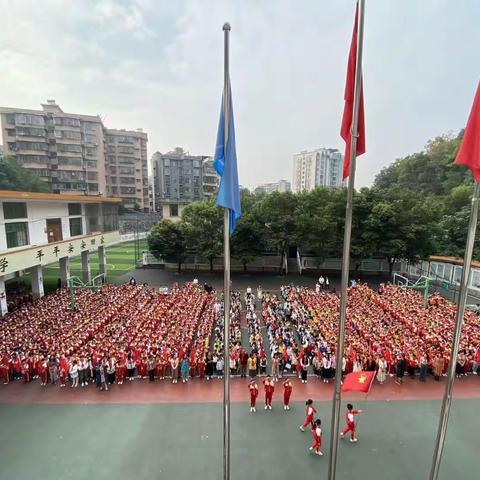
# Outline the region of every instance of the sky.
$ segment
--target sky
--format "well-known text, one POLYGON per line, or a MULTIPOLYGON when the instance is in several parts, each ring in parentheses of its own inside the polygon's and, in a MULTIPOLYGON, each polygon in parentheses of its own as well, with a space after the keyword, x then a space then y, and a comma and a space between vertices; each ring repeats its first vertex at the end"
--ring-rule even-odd
MULTIPOLYGON (((55 99, 65 112, 100 115, 109 128, 143 129, 149 134, 148 156, 181 146, 192 154, 213 155, 223 84, 223 23, 227 21, 232 25, 230 69, 235 118, 240 184, 249 186, 284 178, 291 181, 293 153, 318 147, 345 148, 339 134, 342 112, 347 59, 354 18, 355 0, 78 0, 0 0, 0 105, 36 109, 47 99, 55 99)), ((366 0, 363 80, 364 84, 367 153, 357 161, 356 187, 369 186, 380 169, 399 158, 423 149, 428 140, 440 134, 456 132, 465 125, 480 75, 480 0, 366 0)))

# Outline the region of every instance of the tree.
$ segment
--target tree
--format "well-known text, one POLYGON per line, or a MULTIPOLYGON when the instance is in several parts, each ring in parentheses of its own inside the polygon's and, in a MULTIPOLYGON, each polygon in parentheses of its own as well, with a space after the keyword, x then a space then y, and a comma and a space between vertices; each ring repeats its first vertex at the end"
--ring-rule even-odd
POLYGON ((181 224, 172 222, 171 220, 163 219, 154 226, 147 237, 147 241, 150 252, 157 258, 169 262, 178 264, 178 272, 181 273, 181 266, 186 256, 186 248, 187 246, 185 233, 181 224))
POLYGON ((280 271, 283 271, 283 264, 287 248, 291 245, 296 244, 297 236, 296 214, 299 197, 291 192, 273 192, 272 194, 266 195, 255 204, 253 214, 256 220, 265 228, 265 232, 267 239, 266 244, 267 248, 274 250, 281 257, 280 264, 280 271))
POLYGON ((223 209, 217 207, 213 201, 203 201, 189 204, 183 209, 182 216, 182 224, 185 229, 187 244, 188 248, 194 249, 200 255, 208 260, 210 265, 210 271, 213 272, 213 261, 222 254, 223 248, 223 209))
POLYGON ((50 186, 38 176, 21 166, 15 157, 10 156, 0 157, 0 189, 3 190, 22 191, 39 192, 50 192, 50 186))
POLYGON ((448 195, 453 188, 463 184, 472 185, 472 178, 468 170, 465 166, 453 164, 458 149, 463 136, 463 130, 457 135, 447 135, 439 136, 427 143, 424 151, 413 154, 398 160, 384 169, 376 176, 374 186, 385 189, 395 186, 428 196, 432 195, 439 196, 448 195))
POLYGON ((317 188, 310 192, 300 194, 298 202, 296 217, 296 231, 298 242, 298 246, 303 252, 307 252, 313 254, 317 258, 318 266, 327 258, 331 256, 338 256, 341 243, 339 236, 339 232, 338 217, 336 217, 336 202, 340 197, 337 190, 325 188, 317 188))
POLYGON ((412 192, 393 187, 388 189, 374 190, 370 198, 371 208, 361 234, 364 239, 371 244, 373 252, 382 255, 388 261, 390 276, 392 272, 394 263, 399 259, 416 260, 426 257, 434 252, 434 224, 439 214, 432 209, 432 205, 420 196, 415 196, 412 192))

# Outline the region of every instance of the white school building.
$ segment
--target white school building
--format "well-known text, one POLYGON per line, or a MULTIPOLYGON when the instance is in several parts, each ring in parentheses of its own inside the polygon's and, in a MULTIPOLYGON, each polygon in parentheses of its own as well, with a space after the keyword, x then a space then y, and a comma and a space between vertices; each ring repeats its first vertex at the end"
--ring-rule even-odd
POLYGON ((60 277, 62 285, 66 285, 69 277, 69 263, 71 257, 81 256, 82 272, 82 279, 85 283, 91 280, 89 253, 98 249, 99 271, 106 274, 106 246, 120 242, 118 227, 118 206, 121 202, 121 198, 113 198, 83 195, 76 195, 7 191, 0 191, 0 312, 2 316, 7 312, 7 301, 5 281, 16 276, 20 271, 27 271, 31 274, 33 299, 44 296, 42 266, 58 262, 60 269, 60 277))

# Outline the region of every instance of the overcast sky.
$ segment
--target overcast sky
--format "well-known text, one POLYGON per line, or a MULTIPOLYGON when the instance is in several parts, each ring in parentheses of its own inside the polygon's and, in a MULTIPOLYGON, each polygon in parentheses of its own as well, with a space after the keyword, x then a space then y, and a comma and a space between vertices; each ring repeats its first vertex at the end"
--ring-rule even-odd
MULTIPOLYGON (((293 153, 322 146, 344 149, 339 134, 347 58, 354 17, 355 0, 217 0, 64 0, 0 0, 0 105, 37 109, 46 98, 54 98, 66 112, 100 114, 109 128, 143 128, 149 135, 149 155, 182 146, 193 154, 213 155, 223 82, 223 22, 231 22, 231 77, 235 116, 240 183, 246 186, 291 177, 293 153)), ((364 70, 367 152, 358 162, 357 186, 369 185, 381 168, 398 158, 422 149, 429 138, 451 131, 456 132, 465 125, 480 73, 480 0, 366 0, 364 70)))

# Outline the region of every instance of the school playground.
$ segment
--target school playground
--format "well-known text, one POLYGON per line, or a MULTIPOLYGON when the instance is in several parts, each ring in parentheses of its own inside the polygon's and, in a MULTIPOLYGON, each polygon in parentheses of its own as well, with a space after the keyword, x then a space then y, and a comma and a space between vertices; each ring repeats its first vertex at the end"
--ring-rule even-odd
MULTIPOLYGON (((125 242, 113 246, 107 247, 107 281, 110 283, 115 283, 123 276, 125 276, 136 267, 135 257, 136 251, 134 242, 125 242)), ((49 293, 57 288, 57 284, 60 273, 58 264, 52 264, 42 267, 45 293, 49 293)), ((80 256, 74 257, 70 260, 70 275, 81 277, 81 261, 80 256)), ((99 274, 98 260, 98 253, 95 249, 90 255, 91 274, 93 277, 99 274)), ((10 281, 14 282, 19 280, 29 286, 31 282, 30 275, 27 273, 19 278, 15 278, 10 281)), ((137 256, 139 249, 141 251, 147 248, 145 239, 140 241, 137 245, 137 256)))
MULTIPOLYGON (((98 391, 91 385, 86 388, 41 387, 38 381, 24 386, 20 382, 0 387, 0 478, 11 480, 133 480, 172 479, 222 480, 222 384, 220 380, 194 380, 190 383, 173 385, 166 380, 149 384, 143 380, 119 386, 115 384, 108 392, 98 391)), ((281 383, 275 389, 273 411, 264 411, 260 397, 256 415, 249 413, 247 381, 236 378, 232 380, 231 455, 232 480, 322 479, 327 477, 332 386, 312 378, 306 386, 294 380, 293 404, 290 412, 283 411, 281 383), (305 412, 305 398, 314 398, 324 429, 323 458, 310 453, 311 434, 298 431, 305 412)), ((428 478, 444 384, 431 380, 425 385, 409 379, 400 387, 390 378, 385 386, 374 385, 368 397, 350 394, 343 396, 365 412, 359 416, 357 445, 341 439, 338 462, 337 480, 419 480, 428 478)), ((480 377, 473 376, 457 382, 440 477, 443 480, 477 478, 479 465, 478 412, 480 393, 480 377)))

